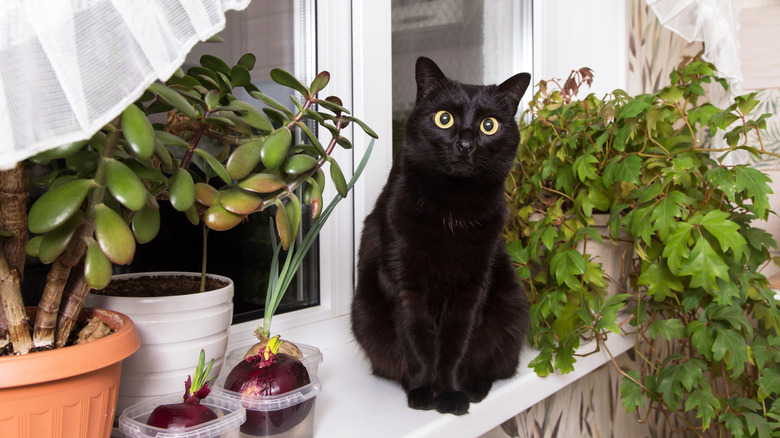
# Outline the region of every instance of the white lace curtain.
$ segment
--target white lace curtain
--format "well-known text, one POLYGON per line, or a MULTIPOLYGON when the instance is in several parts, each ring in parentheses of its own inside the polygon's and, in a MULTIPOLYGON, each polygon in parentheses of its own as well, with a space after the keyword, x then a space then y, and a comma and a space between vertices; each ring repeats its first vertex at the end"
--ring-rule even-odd
POLYGON ((243 10, 251 0, 0 0, 0 153, 0 170, 12 167, 15 163, 42 151, 61 145, 87 138, 119 114, 129 104, 139 97, 150 83, 158 79, 166 80, 183 62, 186 55, 197 42, 207 39, 224 28, 226 10, 243 10))

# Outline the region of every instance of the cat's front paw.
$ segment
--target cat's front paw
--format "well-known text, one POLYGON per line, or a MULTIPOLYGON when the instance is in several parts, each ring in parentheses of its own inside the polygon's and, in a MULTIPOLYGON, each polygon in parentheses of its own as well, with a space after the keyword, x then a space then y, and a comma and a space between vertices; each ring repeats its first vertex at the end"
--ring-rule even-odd
POLYGON ((488 380, 484 379, 479 379, 469 383, 469 384, 465 386, 464 390, 468 395, 469 399, 471 403, 477 403, 483 400, 487 395, 492 387, 492 383, 488 380))
POLYGON ((468 413, 469 405, 469 396, 465 392, 459 391, 445 391, 438 395, 435 399, 437 411, 443 413, 450 413, 456 415, 462 415, 468 413))
POLYGON ((434 408, 434 400, 433 391, 430 386, 428 386, 410 390, 407 394, 408 407, 420 410, 430 410, 434 408))

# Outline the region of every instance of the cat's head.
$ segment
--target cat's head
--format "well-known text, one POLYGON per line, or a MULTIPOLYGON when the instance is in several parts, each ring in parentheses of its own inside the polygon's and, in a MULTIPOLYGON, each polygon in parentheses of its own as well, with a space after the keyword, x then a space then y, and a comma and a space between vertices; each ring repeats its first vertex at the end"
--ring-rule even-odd
POLYGON ((515 118, 519 102, 531 81, 529 73, 519 73, 498 85, 467 85, 448 79, 433 61, 421 56, 416 63, 417 98, 407 123, 405 155, 418 168, 456 178, 503 180, 512 166, 519 140, 519 133, 515 118))

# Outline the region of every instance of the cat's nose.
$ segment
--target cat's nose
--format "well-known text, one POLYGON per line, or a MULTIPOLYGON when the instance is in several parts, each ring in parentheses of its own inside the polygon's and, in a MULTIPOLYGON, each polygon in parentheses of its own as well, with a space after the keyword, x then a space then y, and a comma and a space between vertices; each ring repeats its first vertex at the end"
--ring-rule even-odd
POLYGON ((463 153, 469 153, 473 150, 474 146, 473 144, 474 143, 469 140, 461 140, 457 142, 458 149, 463 153))

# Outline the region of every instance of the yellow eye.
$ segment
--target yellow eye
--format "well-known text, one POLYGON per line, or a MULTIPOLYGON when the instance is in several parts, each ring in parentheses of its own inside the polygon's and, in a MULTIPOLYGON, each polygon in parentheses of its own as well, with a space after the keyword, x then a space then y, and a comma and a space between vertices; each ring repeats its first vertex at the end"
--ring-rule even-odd
POLYGON ((443 129, 447 129, 453 125, 454 119, 452 115, 448 112, 443 110, 436 113, 434 120, 437 126, 443 129))
POLYGON ((487 135, 492 135, 496 133, 499 127, 499 123, 496 119, 492 117, 488 117, 483 120, 480 125, 480 128, 483 133, 487 135))

